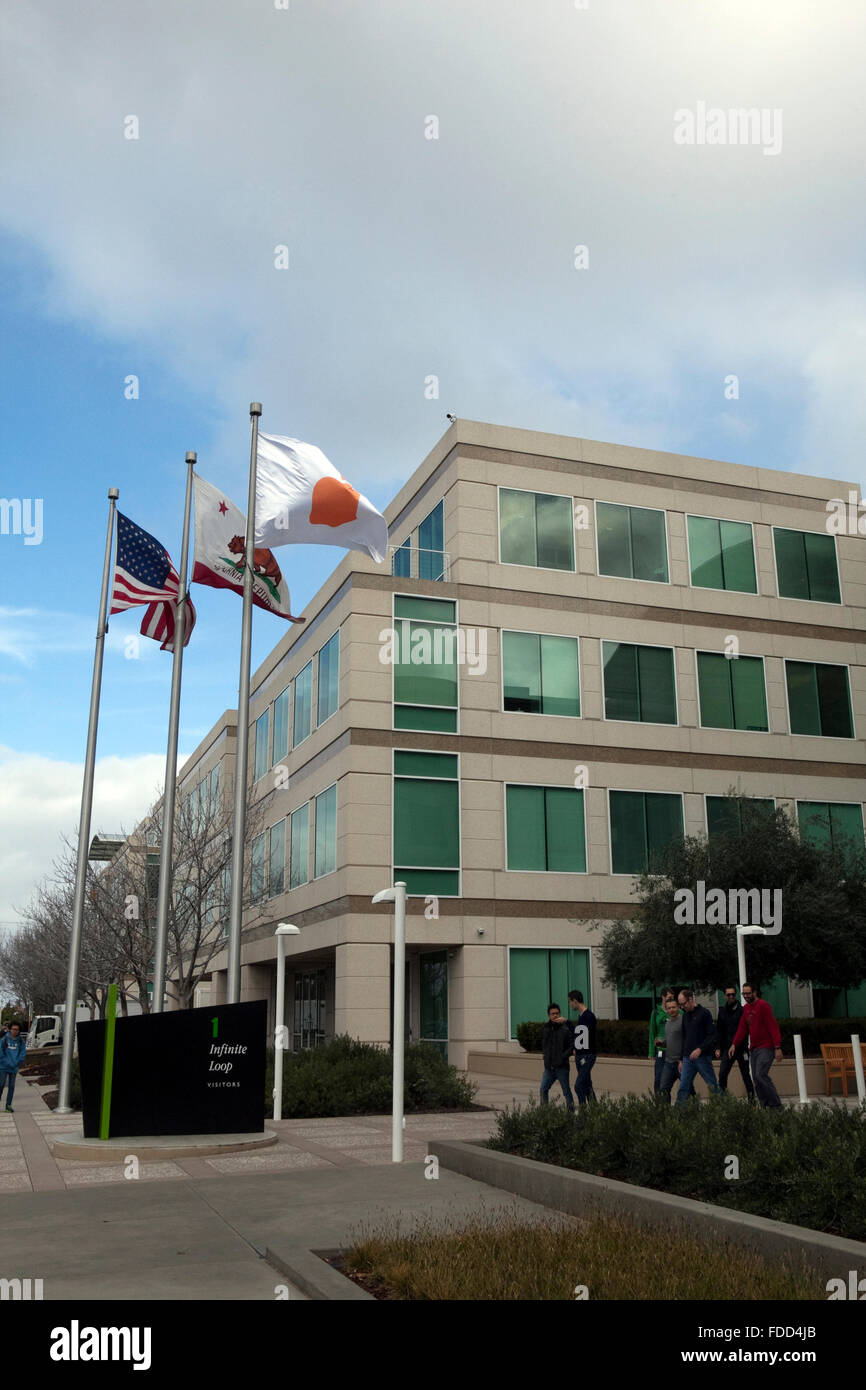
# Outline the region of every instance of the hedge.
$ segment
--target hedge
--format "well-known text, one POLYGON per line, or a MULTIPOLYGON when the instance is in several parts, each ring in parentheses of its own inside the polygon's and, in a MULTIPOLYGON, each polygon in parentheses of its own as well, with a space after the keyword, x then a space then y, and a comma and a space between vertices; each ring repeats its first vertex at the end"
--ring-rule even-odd
POLYGON ((866 1106, 849 1109, 841 1105, 765 1110, 728 1095, 672 1106, 652 1097, 605 1097, 570 1112, 560 1105, 513 1107, 497 1115, 497 1134, 488 1141, 488 1148, 858 1240, 866 1240, 866 1106), (731 1157, 737 1157, 738 1172, 732 1173, 731 1157))
MULTIPOLYGON (((392 1056, 390 1050, 343 1036, 338 1036, 322 1046, 296 1053, 286 1051, 283 1056, 282 1117, 327 1117, 391 1112, 392 1104, 392 1056)), ((473 1109, 476 1089, 442 1055, 436 1046, 427 1042, 406 1045, 404 1067, 404 1110, 408 1112, 473 1109)), ((265 1102, 267 1111, 273 1109, 274 1051, 269 1051, 265 1081, 265 1102)))

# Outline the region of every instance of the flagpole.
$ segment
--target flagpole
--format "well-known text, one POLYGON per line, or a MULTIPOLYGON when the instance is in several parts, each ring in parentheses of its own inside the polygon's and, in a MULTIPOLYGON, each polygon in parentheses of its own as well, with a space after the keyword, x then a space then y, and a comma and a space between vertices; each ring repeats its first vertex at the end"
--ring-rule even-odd
POLYGON ((153 1013, 164 1010, 168 916, 172 873, 180 699, 188 580, 188 554, 194 467, 197 459, 196 453, 191 451, 186 454, 187 474, 183 530, 175 626, 171 693, 161 836, 152 1007, 153 1013))
POLYGON ((254 578, 253 563, 255 526, 258 421, 262 411, 261 403, 250 404, 251 432, 250 463, 244 559, 244 583, 234 785, 234 811, 232 845, 231 896, 227 982, 227 1004, 240 1003, 242 906, 247 785, 250 677, 253 587, 254 578))
POLYGON ((62 1022, 63 1040, 57 1114, 70 1114, 72 1067, 75 1037, 79 970, 92 810, 98 720, 105 635, 108 629, 107 612, 111 566, 111 554, 119 489, 108 488, 109 511, 93 668, 90 708, 80 815, 76 872, 64 1018, 62 1022))

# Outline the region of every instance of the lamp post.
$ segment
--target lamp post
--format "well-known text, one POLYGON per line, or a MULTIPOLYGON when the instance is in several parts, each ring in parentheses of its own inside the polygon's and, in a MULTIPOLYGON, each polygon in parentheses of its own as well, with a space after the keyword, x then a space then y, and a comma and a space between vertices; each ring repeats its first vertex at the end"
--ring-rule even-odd
POLYGON ((407 885, 402 881, 396 883, 393 888, 382 890, 372 898, 372 903, 393 902, 395 909, 394 960, 393 1035, 392 1055, 393 1059, 392 1099, 392 1162, 399 1163, 403 1157, 403 1111, 405 1028, 405 922, 407 885))
POLYGON ((273 1098, 274 1104, 273 1118, 275 1122, 282 1119, 282 1099, 283 1055, 287 1038, 287 1031, 284 1023, 285 1005, 285 947, 286 937, 300 935, 300 929, 292 924, 280 923, 275 930, 277 942, 277 964, 275 1036, 275 1061, 273 1098))
POLYGON ((737 926, 736 931, 739 978, 738 994, 742 991, 742 987, 747 978, 746 971, 744 943, 743 938, 747 935, 764 935, 773 933, 766 928, 759 926, 737 926))

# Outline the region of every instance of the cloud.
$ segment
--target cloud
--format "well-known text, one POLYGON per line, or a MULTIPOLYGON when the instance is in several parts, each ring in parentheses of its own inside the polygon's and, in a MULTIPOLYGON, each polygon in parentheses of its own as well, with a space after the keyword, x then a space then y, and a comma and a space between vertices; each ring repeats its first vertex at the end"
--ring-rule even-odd
POLYGON ((742 415, 749 397, 793 401, 800 426, 790 466, 843 476, 860 466, 861 406, 844 422, 860 368, 863 279, 854 227, 863 196, 862 49, 865 13, 857 0, 819 9, 809 0, 755 6, 745 0, 652 0, 578 10, 561 0, 439 0, 431 6, 327 0, 279 11, 265 4, 154 3, 136 8, 7 0, 3 226, 39 249, 50 271, 40 311, 85 320, 129 345, 129 372, 152 350, 215 409, 214 475, 240 479, 248 400, 264 401, 263 427, 316 440, 357 483, 402 479, 418 461, 418 432, 439 437, 447 410, 476 418, 670 448, 691 447, 703 417, 702 397, 721 371, 740 375, 742 415), (758 147, 675 146, 674 112, 702 101, 724 108, 764 107, 784 112, 783 152, 767 159, 758 147), (574 245, 590 246, 590 269, 573 269, 574 245), (424 401, 424 379, 439 376, 440 400, 424 401), (275 246, 289 246, 289 270, 274 269, 275 246), (425 118, 439 118, 439 140, 424 139, 425 118), (124 119, 135 115, 139 139, 124 139, 124 119), (542 359, 552 364, 549 384, 535 370, 542 359))
MULTIPOLYGON (((64 834, 76 844, 84 765, 59 761, 0 746, 0 922, 15 921, 62 850, 64 834)), ((92 833, 114 834, 133 828, 160 793, 165 769, 165 754, 149 754, 130 758, 108 757, 96 761, 92 833)))

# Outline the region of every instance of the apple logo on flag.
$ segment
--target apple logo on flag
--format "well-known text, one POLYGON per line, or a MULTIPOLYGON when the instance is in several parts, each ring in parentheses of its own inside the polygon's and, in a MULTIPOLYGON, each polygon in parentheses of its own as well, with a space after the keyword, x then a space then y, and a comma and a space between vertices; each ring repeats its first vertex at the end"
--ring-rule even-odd
POLYGON ((336 527, 357 519, 360 494, 344 479, 327 476, 318 479, 313 488, 309 518, 310 524, 321 524, 336 527))

